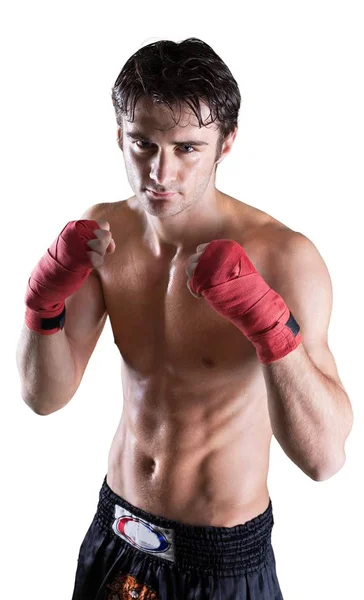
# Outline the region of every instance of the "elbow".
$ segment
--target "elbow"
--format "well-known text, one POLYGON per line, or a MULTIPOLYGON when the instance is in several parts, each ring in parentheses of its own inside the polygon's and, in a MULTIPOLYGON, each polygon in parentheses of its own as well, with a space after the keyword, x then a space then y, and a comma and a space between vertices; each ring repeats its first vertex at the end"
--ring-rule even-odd
POLYGON ((48 394, 33 393, 31 394, 28 390, 26 394, 23 389, 22 397, 24 401, 34 413, 40 416, 47 416, 62 409, 68 404, 75 394, 75 390, 68 391, 67 395, 64 394, 54 397, 48 394))
POLYGON ((22 398, 24 402, 36 415, 43 416, 47 416, 58 410, 62 406, 58 406, 56 409, 52 403, 51 407, 49 401, 44 400, 38 395, 34 396, 34 395, 30 396, 26 394, 22 394, 22 398))
POLYGON ((51 412, 47 412, 43 410, 39 409, 34 409, 33 407, 33 412, 38 415, 41 416, 46 416, 51 414, 51 412))
POLYGON ((51 409, 47 409, 43 406, 31 406, 32 409, 34 413, 40 416, 47 416, 52 414, 62 409, 67 403, 68 405, 68 401, 63 404, 58 406, 51 409))
POLYGON ((339 472, 345 464, 346 460, 345 453, 342 459, 332 462, 324 467, 318 468, 310 477, 315 481, 320 482, 325 481, 331 478, 339 472))
POLYGON ((36 414, 41 416, 45 416, 51 414, 50 412, 45 410, 42 406, 31 398, 26 397, 22 395, 22 398, 25 404, 36 414))

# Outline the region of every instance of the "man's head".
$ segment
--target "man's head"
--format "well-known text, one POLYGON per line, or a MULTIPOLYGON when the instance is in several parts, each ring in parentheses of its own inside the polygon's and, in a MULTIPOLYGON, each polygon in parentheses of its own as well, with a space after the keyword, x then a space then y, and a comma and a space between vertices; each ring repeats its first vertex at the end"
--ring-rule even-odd
POLYGON ((230 150, 236 135, 241 97, 238 86, 229 69, 212 48, 199 39, 189 38, 179 43, 163 40, 143 47, 127 60, 112 89, 112 100, 115 110, 118 127, 118 143, 123 152, 128 179, 137 197, 144 195, 146 188, 158 191, 173 191, 189 196, 190 201, 196 201, 214 182, 217 165, 230 150), (192 145, 195 140, 201 145, 192 145))

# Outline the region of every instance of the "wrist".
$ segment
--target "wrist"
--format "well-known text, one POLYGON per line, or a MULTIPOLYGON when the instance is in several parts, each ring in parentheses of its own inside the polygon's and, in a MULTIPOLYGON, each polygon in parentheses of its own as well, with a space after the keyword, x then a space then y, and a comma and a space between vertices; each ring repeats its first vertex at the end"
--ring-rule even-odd
POLYGON ((39 311, 35 311, 26 306, 25 319, 25 323, 29 329, 41 334, 46 335, 54 334, 63 328, 65 323, 66 309, 64 304, 60 313, 54 316, 49 317, 45 317, 43 313, 39 311))

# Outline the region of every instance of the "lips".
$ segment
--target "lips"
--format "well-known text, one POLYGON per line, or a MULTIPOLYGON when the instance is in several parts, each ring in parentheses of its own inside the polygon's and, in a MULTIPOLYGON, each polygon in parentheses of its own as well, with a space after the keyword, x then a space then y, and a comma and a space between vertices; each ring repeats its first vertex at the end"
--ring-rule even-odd
POLYGON ((146 190, 151 194, 156 197, 165 198, 173 196, 176 193, 174 192, 156 192, 152 190, 148 189, 146 190))

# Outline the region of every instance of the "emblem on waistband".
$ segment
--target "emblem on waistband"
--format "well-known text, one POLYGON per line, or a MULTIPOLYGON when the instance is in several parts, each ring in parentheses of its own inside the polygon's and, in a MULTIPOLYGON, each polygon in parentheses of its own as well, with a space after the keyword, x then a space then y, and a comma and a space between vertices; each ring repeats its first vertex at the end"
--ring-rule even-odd
POLYGON ((106 584, 106 586, 108 593, 106 600, 159 600, 155 592, 148 585, 140 583, 137 580, 132 574, 119 574, 116 577, 110 584, 106 584))
POLYGON ((112 525, 112 529, 117 535, 136 548, 144 552, 155 555, 175 563, 174 533, 173 529, 162 528, 147 521, 137 516, 118 505, 115 504, 115 519, 112 525))

